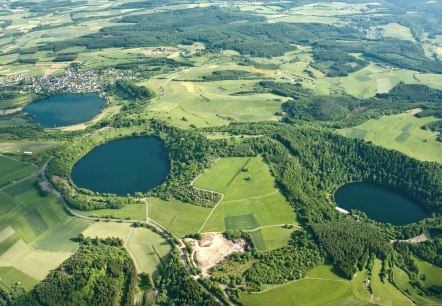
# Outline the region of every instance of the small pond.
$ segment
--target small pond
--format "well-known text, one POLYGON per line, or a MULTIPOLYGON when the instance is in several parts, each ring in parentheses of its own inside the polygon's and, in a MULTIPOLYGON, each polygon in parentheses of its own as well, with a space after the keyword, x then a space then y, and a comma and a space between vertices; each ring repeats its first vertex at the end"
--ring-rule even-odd
POLYGON ((351 183, 345 185, 338 189, 334 195, 335 201, 339 207, 349 211, 353 209, 365 212, 369 218, 380 222, 389 223, 396 225, 404 225, 410 223, 417 222, 429 216, 427 212, 411 198, 400 192, 394 189, 379 185, 370 183, 351 183))
POLYGON ((106 100, 102 98, 96 93, 86 93, 84 94, 67 94, 57 95, 28 104, 23 109, 24 112, 29 114, 33 118, 33 122, 45 127, 55 127, 68 126, 86 122, 92 119, 101 112, 106 103, 106 100))
POLYGON ((128 194, 132 195, 136 192, 146 192, 161 184, 165 181, 170 169, 170 164, 167 157, 164 143, 161 139, 151 136, 139 137, 125 138, 108 142, 99 146, 90 152, 77 163, 72 170, 71 177, 74 183, 79 187, 102 193, 112 193, 120 196, 124 196, 128 194))

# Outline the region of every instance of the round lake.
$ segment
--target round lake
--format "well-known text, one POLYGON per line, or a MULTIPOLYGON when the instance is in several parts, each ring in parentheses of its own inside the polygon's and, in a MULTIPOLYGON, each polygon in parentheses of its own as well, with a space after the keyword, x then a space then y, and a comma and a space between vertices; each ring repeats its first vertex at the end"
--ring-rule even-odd
POLYGON ((429 216, 424 209, 405 195, 393 189, 380 185, 369 183, 350 183, 339 188, 336 192, 334 196, 336 202, 339 207, 349 211, 353 209, 365 212, 368 217, 379 222, 390 223, 396 225, 402 225, 419 221, 429 216))
POLYGON ((56 127, 73 125, 89 121, 99 114, 106 103, 105 99, 101 98, 97 93, 87 93, 83 94, 70 94, 56 95, 42 100, 36 101, 27 105, 22 110, 32 116, 33 122, 46 127, 56 127))
POLYGON ((112 193, 121 196, 138 192, 146 192, 159 185, 164 182, 170 170, 170 166, 163 141, 156 137, 147 136, 149 137, 140 137, 126 138, 112 141, 99 146, 90 152, 75 165, 72 171, 71 176, 74 183, 79 187, 102 193, 112 193))

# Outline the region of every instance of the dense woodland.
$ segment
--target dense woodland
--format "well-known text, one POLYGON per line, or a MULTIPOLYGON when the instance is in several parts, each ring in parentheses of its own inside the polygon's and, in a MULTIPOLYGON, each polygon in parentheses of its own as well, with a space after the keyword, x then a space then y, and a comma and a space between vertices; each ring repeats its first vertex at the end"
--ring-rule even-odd
POLYGON ((57 52, 73 46, 84 46, 90 49, 112 48, 110 47, 169 46, 199 42, 204 43, 207 50, 219 50, 232 49, 244 55, 267 57, 280 56, 295 48, 292 44, 306 45, 311 46, 315 61, 312 65, 329 76, 345 76, 366 66, 367 62, 364 58, 396 67, 418 71, 438 73, 442 73, 442 62, 426 58, 423 50, 417 43, 396 39, 388 38, 373 40, 368 39, 360 32, 356 26, 340 27, 331 25, 313 24, 264 23, 264 18, 231 8, 214 7, 169 11, 153 14, 143 14, 127 16, 117 20, 123 25, 104 28, 99 32, 78 38, 51 43, 41 48, 57 52), (349 53, 362 53, 363 59, 354 57, 349 53), (221 25, 224 31, 218 31, 221 25))

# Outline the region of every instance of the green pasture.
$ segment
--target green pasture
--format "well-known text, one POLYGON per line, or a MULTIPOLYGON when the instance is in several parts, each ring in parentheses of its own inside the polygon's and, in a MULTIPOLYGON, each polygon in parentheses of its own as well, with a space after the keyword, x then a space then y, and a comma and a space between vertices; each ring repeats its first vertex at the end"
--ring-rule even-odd
POLYGON ((124 243, 133 229, 132 224, 128 223, 104 222, 95 222, 85 230, 81 233, 86 237, 96 238, 94 237, 103 238, 114 237, 123 240, 124 243))
POLYGON ((347 129, 339 130, 339 134, 352 138, 359 138, 373 143, 389 149, 394 149, 420 160, 442 162, 442 143, 436 140, 437 134, 430 131, 421 129, 422 126, 437 119, 433 117, 417 118, 411 112, 382 117, 378 119, 372 119, 356 127, 347 129))
MULTIPOLYGON (((26 151, 35 153, 39 153, 50 148, 54 147, 57 143, 52 141, 44 141, 46 142, 38 141, 40 142, 34 141, 16 141, 12 142, 8 141, 9 142, 0 142, 0 153, 6 153, 14 155, 22 155, 26 151)), ((0 118, 0 128, 2 125, 0 116, 0 118)), ((20 120, 20 118, 17 119, 20 120)))
POLYGON ((296 218, 292 208, 287 202, 280 192, 274 187, 274 179, 271 175, 267 164, 265 164, 261 157, 256 157, 252 158, 222 158, 216 161, 214 165, 200 176, 194 183, 196 187, 224 193, 224 197, 222 201, 214 210, 202 230, 203 232, 222 231, 230 229, 245 229, 250 230, 263 226, 281 224, 292 224, 296 222, 296 218))
MULTIPOLYGON (((184 80, 193 75, 181 74, 177 74, 166 76, 160 88, 164 88, 164 94, 155 99, 149 107, 150 110, 156 113, 155 115, 178 127, 187 127, 191 124, 201 127, 209 126, 224 125, 232 121, 253 121, 274 120, 278 119, 275 113, 281 111, 281 103, 286 100, 272 94, 264 94, 232 95, 237 92, 250 90, 252 82, 248 80, 205 82, 177 81, 171 80, 175 76, 179 76, 184 80)), ((159 86, 157 81, 153 82, 154 85, 159 86)), ((190 70, 189 74, 194 71, 190 70)))
POLYGON ((205 171, 199 178, 194 181, 194 186, 199 188, 211 190, 219 192, 223 192, 226 190, 227 186, 232 179, 238 174, 249 159, 250 158, 238 157, 229 157, 227 158, 220 158, 213 164, 211 168, 205 171))
POLYGON ((393 272, 393 278, 395 285, 419 306, 423 305, 437 305, 441 303, 441 300, 429 296, 421 295, 418 289, 410 284, 410 279, 406 272, 394 265, 393 272))
POLYGON ((186 203, 173 199, 166 201, 156 198, 152 198, 148 200, 148 217, 157 222, 178 237, 182 237, 187 234, 192 234, 197 233, 212 209, 186 203))
POLYGON ((138 265, 143 272, 147 272, 155 278, 158 276, 160 270, 167 261, 167 258, 173 247, 163 238, 158 234, 149 229, 143 228, 135 228, 128 242, 127 246, 138 265))
POLYGON ((271 227, 264 227, 260 229, 261 235, 265 244, 265 250, 271 250, 275 249, 280 248, 288 244, 288 243, 291 238, 291 234, 293 233, 294 229, 290 229, 279 226, 273 226, 271 227))
POLYGON ((421 275, 425 274, 425 279, 424 284, 428 286, 442 286, 442 268, 433 265, 414 256, 413 257, 414 261, 418 267, 419 271, 419 275, 421 275))
POLYGON ((37 171, 36 167, 30 164, 25 163, 8 157, 0 156, 0 186, 3 186, 14 181, 24 177, 28 176, 37 171))
POLYGON ((402 69, 389 69, 371 62, 367 67, 350 74, 346 77, 324 78, 315 81, 316 86, 315 90, 320 94, 322 87, 328 86, 330 92, 335 85, 337 89, 342 90, 349 94, 359 98, 366 98, 374 96, 377 93, 386 93, 399 83, 404 82, 408 84, 422 84, 437 89, 442 89, 442 76, 440 75, 420 73, 414 71, 402 69))
POLYGON ((397 288, 388 281, 382 282, 379 276, 382 266, 382 262, 377 258, 374 263, 373 270, 371 278, 371 286, 373 293, 375 302, 380 304, 397 305, 412 305, 411 301, 408 300, 406 296, 401 293, 397 288))
POLYGON ((14 268, 10 267, 0 267, 0 288, 2 287, 8 289, 10 289, 14 283, 20 282, 22 287, 27 291, 32 289, 38 282, 37 280, 22 272, 14 268))
POLYGON ((415 42, 415 40, 411 32, 410 28, 404 26, 397 23, 389 23, 389 24, 382 26, 383 30, 383 35, 386 37, 390 37, 399 39, 403 40, 407 40, 415 42))
MULTIPOLYGON (((241 293, 240 297, 242 302, 246 305, 316 305, 329 305, 334 302, 337 305, 345 305, 348 298, 352 298, 352 290, 350 285, 344 281, 338 281, 318 279, 302 279, 282 286, 259 293, 241 293)), ((352 305, 355 300, 351 299, 352 305)))
POLYGON ((194 186, 199 188, 217 191, 224 194, 223 202, 240 200, 255 197, 260 197, 278 192, 275 186, 274 179, 271 174, 267 164, 264 163, 261 157, 248 158, 246 157, 239 158, 235 157, 221 158, 216 161, 212 167, 205 172, 194 182, 194 186))
POLYGON ((224 231, 228 229, 245 229, 249 230, 263 226, 283 224, 292 224, 296 223, 296 218, 292 208, 279 192, 271 195, 265 195, 260 198, 253 198, 230 202, 221 202, 214 210, 207 223, 202 230, 203 232, 224 231))

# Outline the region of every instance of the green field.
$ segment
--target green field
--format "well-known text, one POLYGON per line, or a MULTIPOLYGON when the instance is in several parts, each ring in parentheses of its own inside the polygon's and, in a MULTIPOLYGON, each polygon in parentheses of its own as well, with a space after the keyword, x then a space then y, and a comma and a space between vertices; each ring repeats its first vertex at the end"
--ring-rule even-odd
POLYGON ((350 138, 357 138, 372 142, 383 147, 396 150, 418 159, 425 161, 431 161, 442 162, 442 143, 436 140, 436 133, 419 128, 428 123, 437 120, 433 117, 417 118, 410 112, 400 114, 382 117, 378 119, 372 119, 356 127, 340 130, 339 133, 350 138))
POLYGON ((261 235, 265 244, 265 250, 271 250, 279 248, 284 246, 287 245, 291 237, 292 232, 293 233, 294 229, 292 229, 284 228, 280 226, 276 226, 274 227, 265 227, 260 229, 261 235))
POLYGON ((171 232, 178 237, 182 237, 187 234, 192 234, 197 233, 212 209, 185 203, 177 200, 164 201, 157 198, 148 199, 149 217, 171 232))
POLYGON ((2 216, 8 213, 12 210, 17 207, 16 205, 16 201, 7 194, 4 192, 0 190, 0 216, 2 216))
POLYGON ((143 228, 135 228, 127 244, 127 246, 141 270, 150 274, 155 278, 159 275, 159 271, 166 262, 168 255, 172 249, 172 246, 163 238, 158 234, 149 229, 143 228))
MULTIPOLYGON (((263 161, 261 157, 253 158, 221 158, 208 170, 196 180, 194 184, 196 187, 215 191, 223 193, 224 197, 221 203, 214 209, 202 230, 203 232, 222 231, 230 229, 241 229, 250 230, 265 226, 283 224, 291 224, 296 223, 296 218, 292 208, 287 202, 280 192, 275 187, 274 180, 270 173, 268 166, 263 161), (241 170, 246 167, 246 171, 241 170)), ((283 241, 287 235, 274 230, 271 234, 267 233, 268 240, 276 240, 283 241), (278 237, 280 233, 282 236, 278 237)))
POLYGON ((25 163, 8 157, 0 156, 0 186, 3 186, 14 181, 24 177, 28 176, 37 171, 36 167, 30 164, 25 163))
POLYGON ((397 23, 390 23, 382 27, 384 31, 384 36, 389 37, 397 38, 398 39, 407 40, 415 42, 415 40, 411 32, 410 28, 404 26, 397 23))
POLYGON ((30 178, 6 187, 0 192, 0 196, 6 196, 9 204, 15 206, 9 212, 0 216, 0 267, 7 270, 8 279, 22 281, 26 284, 25 288, 29 289, 39 280, 43 279, 49 271, 55 268, 75 252, 78 248, 77 236, 92 222, 69 217, 56 197, 52 195, 42 195, 34 186, 36 178, 30 178))
POLYGON ((241 301, 246 305, 304 305, 309 306, 318 305, 329 305, 332 303, 336 303, 336 305, 354 305, 354 299, 348 299, 352 297, 352 290, 350 285, 344 281, 335 281, 315 279, 303 279, 260 293, 240 293, 241 301), (351 300, 351 304, 347 302, 351 300))
POLYGON ((413 257, 414 261, 418 267, 420 275, 425 274, 425 282, 424 280, 425 285, 430 286, 442 286, 442 268, 437 267, 426 262, 414 256, 413 257))
POLYGON ((380 270, 381 261, 376 259, 371 281, 373 293, 369 292, 365 285, 367 275, 367 271, 357 272, 351 281, 342 277, 335 269, 332 265, 328 264, 321 265, 309 271, 306 278, 282 285, 265 285, 262 293, 241 293, 241 300, 247 305, 269 305, 275 303, 279 305, 350 305, 411 305, 411 303, 401 292, 388 282, 382 283, 378 275, 380 270))
POLYGON ((378 303, 384 304, 395 305, 412 305, 411 301, 405 296, 396 288, 392 284, 388 282, 383 283, 380 278, 379 275, 381 269, 382 263, 380 260, 376 259, 374 264, 372 276, 371 281, 371 286, 374 297, 375 295, 374 301, 378 303))

